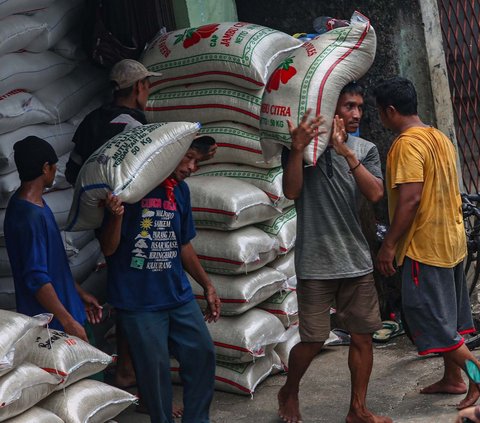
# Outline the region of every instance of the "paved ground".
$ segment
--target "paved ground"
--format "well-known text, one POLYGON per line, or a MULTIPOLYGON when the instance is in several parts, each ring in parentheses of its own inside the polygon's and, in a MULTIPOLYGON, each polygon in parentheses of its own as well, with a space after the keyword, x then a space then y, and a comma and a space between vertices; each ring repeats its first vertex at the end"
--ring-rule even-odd
MULTIPOLYGON (((456 415, 455 406, 464 396, 440 395, 419 395, 419 388, 434 382, 442 375, 442 360, 438 357, 420 358, 405 335, 394 339, 387 345, 375 345, 374 356, 374 368, 368 398, 369 407, 377 413, 388 415, 397 423, 453 423, 456 415)), ((301 404, 304 422, 309 423, 325 422, 334 423, 344 422, 348 407, 350 391, 347 363, 348 348, 343 346, 327 348, 316 358, 301 385, 301 404)), ((285 375, 276 375, 270 377, 257 388, 253 398, 220 392, 216 392, 211 410, 211 423, 257 422, 266 423, 278 423, 276 397, 279 388, 285 381, 285 375)), ((149 417, 138 413, 131 407, 115 419, 119 423, 149 423, 149 417)), ((181 388, 175 387, 176 402, 180 402, 181 388)))

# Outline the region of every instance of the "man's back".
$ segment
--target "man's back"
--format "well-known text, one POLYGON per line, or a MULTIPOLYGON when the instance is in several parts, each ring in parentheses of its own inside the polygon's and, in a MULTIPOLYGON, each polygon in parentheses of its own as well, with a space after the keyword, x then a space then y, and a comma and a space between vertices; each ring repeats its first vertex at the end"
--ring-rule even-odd
POLYGON ((85 118, 79 126, 72 140, 76 144, 72 152, 66 166, 66 178, 69 183, 75 184, 79 172, 82 166, 91 154, 104 144, 111 138, 123 132, 134 128, 140 125, 146 124, 146 118, 142 111, 122 106, 118 106, 110 104, 95 110, 85 117, 85 118))

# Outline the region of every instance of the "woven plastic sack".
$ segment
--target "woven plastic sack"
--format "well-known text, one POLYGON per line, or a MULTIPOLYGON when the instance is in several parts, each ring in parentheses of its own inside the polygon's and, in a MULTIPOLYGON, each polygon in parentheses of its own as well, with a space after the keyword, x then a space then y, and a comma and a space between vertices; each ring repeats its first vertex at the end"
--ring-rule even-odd
POLYGON ((62 231, 61 234, 65 249, 69 257, 73 256, 78 254, 80 250, 84 247, 91 241, 95 238, 95 234, 93 230, 88 230, 86 231, 80 231, 74 232, 62 231))
POLYGON ((65 391, 61 391, 53 394, 40 403, 39 406, 54 413, 67 423, 104 423, 115 417, 132 404, 136 403, 137 397, 125 391, 104 383, 92 380, 82 380, 68 387, 65 391))
POLYGON ((74 25, 78 23, 79 18, 82 14, 84 6, 84 0, 56 0, 51 6, 34 14, 31 18, 38 22, 46 24, 47 28, 44 32, 27 46, 27 51, 40 52, 50 49, 52 47, 71 30, 74 25))
MULTIPOLYGON (((245 275, 230 276, 210 274, 209 276, 222 303, 221 308, 221 312, 222 316, 228 316, 241 314, 252 308, 280 290, 285 283, 286 279, 285 275, 272 269, 263 268, 245 275)), ((201 308, 205 309, 207 304, 205 298, 203 288, 188 275, 196 298, 201 308)))
POLYGON ((69 266, 74 279, 77 283, 82 284, 87 278, 96 268, 100 258, 103 257, 101 251, 99 241, 95 238, 82 248, 80 249, 78 254, 69 258, 69 266))
POLYGON ((244 22, 226 22, 217 24, 210 24, 195 28, 182 29, 164 34, 160 33, 147 47, 141 59, 142 63, 151 71, 159 71, 164 75, 153 82, 153 89, 162 89, 169 86, 207 81, 223 81, 250 89, 257 89, 263 87, 267 82, 270 69, 275 68, 277 63, 277 57, 280 52, 298 48, 301 42, 293 37, 280 31, 258 25, 244 22))
POLYGON ((288 328, 292 325, 298 323, 298 304, 296 290, 284 290, 276 293, 271 297, 258 305, 258 307, 274 315, 281 321, 285 328, 288 328))
POLYGON ((61 56, 71 60, 82 61, 86 59, 87 57, 85 50, 82 47, 82 36, 81 32, 78 27, 77 27, 72 30, 57 42, 53 47, 53 51, 61 56))
POLYGON ((282 212, 274 206, 267 195, 260 189, 244 181, 220 176, 201 176, 188 178, 186 181, 190 189, 193 216, 197 228, 209 228, 227 231, 247 226, 277 216, 282 212))
POLYGON ((288 364, 290 352, 293 347, 300 342, 301 342, 298 325, 295 325, 290 327, 287 331, 285 336, 286 340, 283 342, 277 344, 274 350, 279 356, 285 371, 288 371, 288 364))
MULTIPOLYGON (((15 310, 16 306, 15 291, 14 281, 12 276, 5 276, 0 278, 0 309, 5 310, 15 310)), ((2 267, 6 264, 2 263, 2 267)), ((1 375, 1 369, 0 372, 1 375)))
POLYGON ((5 0, 0 3, 0 20, 10 15, 22 13, 32 13, 48 6, 56 0, 5 0))
POLYGON ((0 27, 0 56, 9 53, 15 52, 23 49, 33 40, 42 34, 46 29, 46 24, 34 21, 31 17, 23 15, 12 15, 1 20, 2 24, 0 27))
POLYGON ((194 176, 226 177, 244 181, 260 189, 267 194, 271 201, 274 205, 281 208, 286 204, 291 204, 291 201, 286 199, 283 193, 282 183, 283 171, 282 167, 267 169, 258 168, 251 166, 225 163, 203 166, 196 172, 194 176))
POLYGON ((42 408, 35 406, 20 414, 15 417, 5 420, 5 423, 65 423, 62 419, 51 412, 42 408))
POLYGON ((28 91, 35 91, 52 82, 66 75, 75 68, 75 63, 50 51, 45 51, 41 53, 20 52, 22 53, 10 53, 2 56, 2 67, 0 67, 0 95, 4 94, 15 89, 22 89, 28 91))
POLYGON ((269 262, 268 266, 285 274, 287 278, 287 285, 291 288, 295 288, 297 283, 296 278, 295 264, 294 249, 293 249, 288 253, 280 256, 270 263, 269 262))
POLYGON ((237 230, 228 232, 212 230, 206 230, 198 229, 196 237, 192 240, 192 244, 197 254, 204 269, 208 272, 220 274, 232 275, 251 272, 264 266, 276 258, 278 253, 278 246, 275 240, 270 237, 258 228, 248 226, 237 230))
POLYGON ((216 357, 217 361, 240 362, 247 362, 251 361, 255 358, 264 356, 267 346, 271 346, 283 341, 283 337, 285 330, 283 326, 277 318, 271 314, 263 310, 253 308, 238 316, 227 317, 223 317, 214 324, 207 325, 209 331, 215 345, 216 357))
POLYGON ((257 128, 231 121, 223 121, 204 124, 198 133, 212 136, 216 140, 217 148, 216 153, 212 159, 201 163, 201 165, 205 165, 219 163, 232 163, 243 164, 253 166, 260 168, 271 168, 280 166, 280 156, 274 157, 269 162, 265 162, 262 154, 259 131, 257 128))
POLYGON ((49 322, 52 318, 52 314, 43 314, 33 317, 27 316, 23 314, 5 310, 0 310, 0 327, 2 328, 0 332, 0 375, 4 374, 12 369, 15 363, 17 364, 21 361, 18 357, 15 359, 16 352, 23 354, 24 352, 22 348, 17 349, 17 346, 22 345, 22 340, 27 338, 30 331, 35 328, 41 327, 49 322))
POLYGON ((278 241, 280 254, 285 254, 294 248, 296 237, 296 228, 297 216, 295 207, 293 206, 283 211, 281 215, 273 218, 267 221, 256 224, 255 226, 262 230, 269 235, 273 237, 278 241))
POLYGON ((87 292, 95 296, 100 304, 104 304, 107 300, 107 268, 108 267, 104 266, 99 268, 90 274, 86 280, 81 284, 82 288, 87 292))
POLYGON ((90 376, 103 370, 112 362, 112 358, 98 349, 76 337, 67 334, 61 331, 44 328, 37 332, 35 337, 31 339, 26 360, 34 364, 55 376, 62 382, 57 389, 62 389, 79 380, 90 376))
POLYGON ((25 126, 32 125, 45 122, 49 120, 51 116, 47 109, 34 95, 23 90, 16 89, 4 94, 0 96, 0 134, 4 134, 18 129, 25 126))
POLYGON ((58 385, 58 380, 47 372, 30 363, 25 362, 0 379, 0 422, 22 413, 33 406, 53 392, 58 385))
POLYGON ((108 85, 107 74, 91 65, 83 64, 78 66, 70 73, 62 78, 57 79, 43 88, 34 93, 49 111, 52 117, 47 122, 51 124, 61 123, 73 117, 99 93, 106 89, 108 85))
POLYGON ((75 127, 67 123, 60 123, 62 124, 51 126, 53 125, 43 124, 31 125, 0 135, 0 175, 8 174, 16 170, 14 159, 13 145, 18 141, 30 135, 34 134, 50 143, 56 152, 57 156, 63 155, 72 150, 74 145, 71 141, 75 131, 75 127))
POLYGON ((260 110, 262 98, 262 90, 251 90, 220 82, 206 82, 202 83, 178 86, 167 88, 150 95, 145 110, 148 122, 183 121, 198 121, 203 124, 216 121, 233 120, 259 129, 260 110))
POLYGON ((305 150, 304 161, 309 164, 314 164, 325 149, 329 141, 334 114, 341 89, 348 83, 361 77, 367 72, 374 60, 376 48, 376 38, 374 30, 367 18, 355 11, 349 26, 334 29, 318 36, 312 40, 304 43, 301 48, 292 53, 283 54, 283 61, 271 76, 263 95, 260 130, 261 141, 265 159, 273 157, 281 151, 283 145, 290 147, 291 139, 288 129, 287 118, 297 125, 308 108, 312 108, 312 114, 321 114, 326 120, 325 127, 328 132, 313 139, 305 150))
POLYGON ((126 203, 134 203, 138 201, 172 173, 188 149, 199 128, 199 123, 183 122, 177 123, 161 123, 139 126, 129 131, 117 135, 94 152, 82 167, 77 179, 72 207, 69 216, 67 230, 72 231, 94 229, 100 226, 103 218, 103 209, 98 206, 99 201, 106 198, 107 192, 111 191, 126 203))
MULTIPOLYGON (((215 390, 243 395, 248 395, 252 396, 258 385, 270 375, 282 370, 282 364, 278 355, 273 350, 264 357, 259 358, 253 362, 243 363, 233 363, 217 361, 215 372, 215 390)), ((173 383, 181 383, 179 372, 179 363, 175 360, 171 358, 171 374, 173 383)))

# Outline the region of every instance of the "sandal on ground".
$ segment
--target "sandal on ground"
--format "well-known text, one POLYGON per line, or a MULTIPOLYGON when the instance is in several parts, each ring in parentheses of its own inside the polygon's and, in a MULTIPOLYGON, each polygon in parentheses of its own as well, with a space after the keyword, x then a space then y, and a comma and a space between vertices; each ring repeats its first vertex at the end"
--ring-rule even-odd
POLYGON ((383 343, 387 342, 396 336, 403 335, 405 332, 401 323, 391 320, 387 320, 382 322, 382 328, 374 332, 372 337, 374 342, 383 343))

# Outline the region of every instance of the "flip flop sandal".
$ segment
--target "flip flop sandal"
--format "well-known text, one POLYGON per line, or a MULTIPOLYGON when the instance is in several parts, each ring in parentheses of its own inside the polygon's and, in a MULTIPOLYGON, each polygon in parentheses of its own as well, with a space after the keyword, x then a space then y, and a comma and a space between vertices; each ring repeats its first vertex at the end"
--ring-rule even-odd
POLYGON ((350 345, 350 341, 351 339, 350 335, 347 331, 337 328, 330 330, 329 338, 325 341, 324 345, 329 346, 346 345, 350 345))
POLYGON ((401 335, 405 333, 401 324, 395 321, 388 320, 382 322, 382 329, 374 332, 372 337, 374 342, 385 343, 397 336, 401 335))

